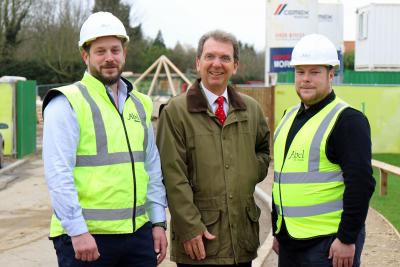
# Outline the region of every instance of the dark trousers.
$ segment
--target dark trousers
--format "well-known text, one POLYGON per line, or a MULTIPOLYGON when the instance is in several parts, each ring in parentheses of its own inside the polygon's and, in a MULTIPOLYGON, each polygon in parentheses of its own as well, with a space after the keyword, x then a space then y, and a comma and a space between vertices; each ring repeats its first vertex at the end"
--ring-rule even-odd
MULTIPOLYGON (((316 245, 310 248, 303 251, 291 251, 285 250, 285 248, 281 246, 279 248, 279 267, 332 267, 332 259, 328 259, 330 247, 336 237, 333 236, 325 238, 320 242, 316 245)), ((355 254, 353 262, 353 267, 360 267, 360 259, 365 239, 365 227, 363 227, 360 232, 357 238, 355 245, 355 254)))
POLYGON ((154 248, 154 244, 152 234, 152 226, 150 222, 148 222, 134 233, 130 234, 95 235, 94 235, 100 255, 98 260, 90 262, 85 262, 75 259, 75 253, 72 246, 71 239, 69 236, 65 235, 60 236, 53 239, 54 248, 55 248, 58 260, 59 267, 144 267, 155 267, 157 264, 157 260, 154 248))
POLYGON ((198 265, 186 264, 177 263, 177 267, 251 267, 252 262, 250 261, 251 262, 241 263, 240 263, 236 265, 235 264, 231 265, 208 265, 202 264, 198 265))

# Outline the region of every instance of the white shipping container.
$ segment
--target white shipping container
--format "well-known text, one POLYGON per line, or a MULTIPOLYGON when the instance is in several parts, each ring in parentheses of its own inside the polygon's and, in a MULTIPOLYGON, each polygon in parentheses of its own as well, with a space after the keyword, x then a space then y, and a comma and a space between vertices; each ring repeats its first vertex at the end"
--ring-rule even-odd
POLYGON ((355 46, 355 70, 360 71, 400 71, 400 51, 399 47, 400 39, 400 4, 376 4, 376 3, 357 9, 357 26, 355 46))

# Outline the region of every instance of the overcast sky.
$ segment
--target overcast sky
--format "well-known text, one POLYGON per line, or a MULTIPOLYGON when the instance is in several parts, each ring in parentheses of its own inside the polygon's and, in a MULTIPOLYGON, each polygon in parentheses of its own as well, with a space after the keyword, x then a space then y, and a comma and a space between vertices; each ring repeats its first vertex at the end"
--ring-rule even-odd
MULTIPOLYGON (((142 24, 144 35, 154 38, 160 29, 167 47, 174 47, 178 41, 182 44, 188 44, 196 48, 198 40, 203 33, 217 28, 228 31, 236 35, 239 40, 246 43, 253 44, 257 50, 262 50, 265 46, 265 32, 266 0, 125 0, 125 2, 134 2, 135 15, 142 24)), ((400 0, 343 0, 342 2, 344 9, 344 40, 355 40, 355 11, 357 7, 364 6, 372 2, 390 2, 400 3, 400 0)), ((326 0, 321 2, 338 2, 326 0)))

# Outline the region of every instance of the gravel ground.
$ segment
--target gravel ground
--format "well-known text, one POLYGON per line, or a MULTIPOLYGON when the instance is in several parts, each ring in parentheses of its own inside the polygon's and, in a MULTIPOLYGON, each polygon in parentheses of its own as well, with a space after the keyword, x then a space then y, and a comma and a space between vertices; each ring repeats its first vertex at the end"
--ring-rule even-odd
MULTIPOLYGON (((43 174, 43 162, 38 154, 27 162, 12 171, 0 174, 0 199, 3 200, 0 206, 0 249, 0 266, 15 267, 50 267, 57 266, 55 253, 51 243, 47 237, 49 229, 49 220, 52 213, 47 188, 43 174)), ((260 229, 261 243, 267 236, 270 229, 270 221, 268 208, 258 200, 256 201, 263 211, 261 217, 261 225, 260 229)), ((169 254, 160 267, 171 267, 176 265, 169 261, 169 254)))

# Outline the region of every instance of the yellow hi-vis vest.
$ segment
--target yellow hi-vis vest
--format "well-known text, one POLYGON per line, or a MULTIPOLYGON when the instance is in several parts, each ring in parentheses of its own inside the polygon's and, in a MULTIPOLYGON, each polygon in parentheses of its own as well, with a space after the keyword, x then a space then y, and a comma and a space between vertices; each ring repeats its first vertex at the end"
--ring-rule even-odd
MULTIPOLYGON (((73 171, 75 185, 77 190, 79 202, 90 233, 95 234, 115 234, 132 233, 146 223, 149 219, 145 209, 148 182, 149 177, 145 169, 144 163, 148 136, 148 127, 151 122, 152 104, 150 98, 134 90, 131 91, 124 105, 123 114, 121 115, 111 101, 103 84, 86 72, 82 81, 68 86, 52 89, 59 92, 66 96, 76 114, 80 130, 80 135, 76 158, 76 165, 73 171)), ((60 221, 53 215, 51 220, 50 237, 54 237, 65 233, 60 221)), ((47 96, 51 99, 55 92, 51 91, 47 96)), ((50 99, 45 99, 44 104, 48 103, 50 99)))
POLYGON ((327 140, 334 126, 339 115, 348 105, 337 97, 305 123, 294 138, 284 158, 284 152, 288 133, 299 109, 300 105, 290 108, 279 124, 274 134, 274 170, 273 197, 278 216, 276 234, 280 231, 283 218, 285 221, 286 227, 290 236, 297 239, 304 239, 337 233, 343 209, 343 199, 344 185, 342 172, 340 166, 329 161, 326 155, 327 140))

